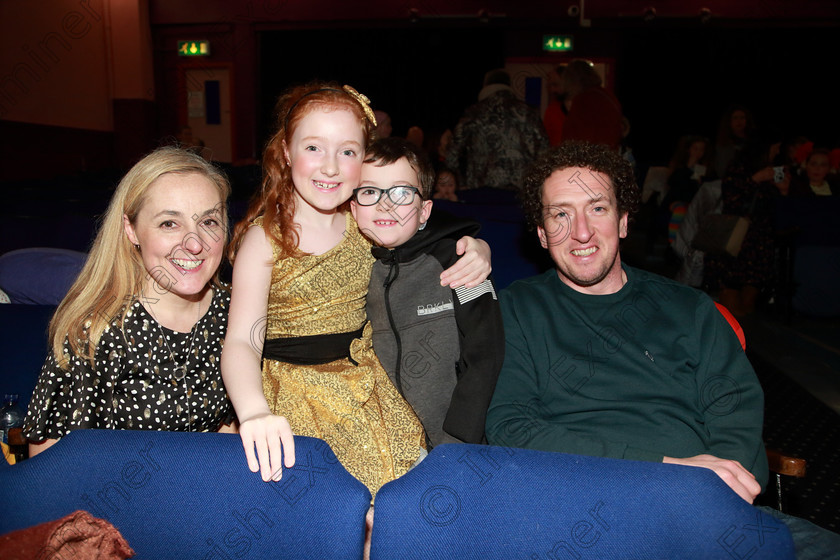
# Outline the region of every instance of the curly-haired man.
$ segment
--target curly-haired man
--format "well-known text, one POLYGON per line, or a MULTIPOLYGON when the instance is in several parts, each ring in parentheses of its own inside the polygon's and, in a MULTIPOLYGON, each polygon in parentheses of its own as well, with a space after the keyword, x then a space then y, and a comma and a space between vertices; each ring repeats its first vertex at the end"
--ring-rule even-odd
MULTIPOLYGON (((526 214, 556 267, 540 275, 515 282, 499 294, 506 341, 504 362, 487 416, 486 435, 491 444, 595 456, 679 464, 711 469, 738 495, 751 504, 767 481, 768 469, 762 437, 763 391, 733 329, 708 296, 690 287, 622 263, 618 244, 627 234, 630 215, 638 206, 639 190, 627 161, 608 147, 568 141, 543 155, 526 176, 521 193, 526 214)), ((784 516, 782 520, 791 530, 799 557, 840 549, 837 536, 800 519, 784 516)))

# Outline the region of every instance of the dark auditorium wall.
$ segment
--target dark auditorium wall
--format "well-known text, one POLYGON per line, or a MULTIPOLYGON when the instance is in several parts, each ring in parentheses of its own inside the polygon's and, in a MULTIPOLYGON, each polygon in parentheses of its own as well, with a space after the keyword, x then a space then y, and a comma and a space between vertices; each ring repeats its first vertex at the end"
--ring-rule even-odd
POLYGON ((155 96, 152 72, 147 0, 57 0, 35 3, 24 0, 3 0, 0 4, 0 178, 6 180, 44 177, 125 165, 149 148, 151 132, 148 126, 155 96))
POLYGON ((149 148, 175 135, 185 112, 183 68, 229 68, 232 74, 233 160, 258 159, 267 134, 274 97, 289 83, 313 77, 329 77, 352 83, 372 97, 374 105, 393 113, 397 132, 418 123, 432 133, 451 126, 476 95, 483 72, 508 58, 543 56, 540 46, 543 33, 574 34, 577 56, 597 56, 615 61, 614 84, 632 126, 631 139, 640 157, 655 163, 667 156, 677 136, 690 131, 711 135, 728 101, 744 101, 764 119, 792 128, 799 122, 820 124, 815 130, 796 131, 830 137, 840 126, 830 78, 839 54, 834 39, 840 23, 840 3, 830 0, 793 3, 782 0, 688 0, 684 2, 608 0, 584 6, 572 0, 536 6, 529 2, 424 0, 420 3, 373 0, 361 11, 355 3, 261 0, 188 2, 184 0, 54 0, 38 3, 37 13, 28 0, 2 0, 0 12, 0 179, 44 177, 126 165, 149 148), (177 39, 209 38, 215 47, 207 60, 179 60, 174 51, 177 39))
MULTIPOLYGON (((575 55, 614 60, 615 65, 614 86, 632 126, 629 139, 638 157, 655 165, 666 165, 680 134, 702 134, 714 139, 720 117, 731 103, 741 103, 752 109, 760 126, 776 128, 790 134, 802 134, 829 145, 840 143, 840 106, 828 78, 837 58, 836 27, 814 28, 703 27, 695 25, 614 26, 572 31, 579 47, 575 55)), ((262 53, 260 103, 266 117, 260 122, 262 139, 267 138, 271 105, 277 94, 288 84, 316 77, 332 78, 353 84, 370 96, 375 106, 391 113, 396 135, 415 124, 434 131, 454 126, 466 106, 475 102, 485 70, 504 65, 506 57, 537 57, 544 28, 442 27, 421 29, 408 27, 331 30, 331 42, 322 41, 318 32, 291 30, 264 32, 261 39, 262 53), (295 51, 308 53, 306 57, 287 58, 282 54, 295 51), (350 45, 365 54, 354 56, 345 51, 350 45), (271 71, 282 60, 282 72, 271 71)), ((569 59, 557 56, 558 63, 569 59)))
POLYGON ((840 109, 830 76, 839 52, 836 39, 838 30, 836 18, 833 26, 815 27, 741 25, 707 30, 696 27, 660 27, 642 33, 624 34, 620 43, 616 80, 619 85, 619 93, 632 126, 631 139, 636 148, 637 157, 656 165, 667 165, 678 136, 686 134, 703 134, 714 141, 720 117, 732 103, 748 107, 753 113, 759 128, 778 131, 787 136, 804 135, 823 145, 840 147, 840 109))
MULTIPOLYGON (((288 85, 318 77, 349 83, 370 96, 375 107, 390 112, 397 135, 416 123, 433 135, 454 125, 466 106, 473 102, 485 70, 504 65, 506 58, 546 56, 540 49, 543 33, 572 33, 577 47, 572 55, 614 60, 614 85, 632 125, 630 141, 644 163, 657 164, 667 161, 679 135, 693 132, 714 137, 719 117, 731 102, 743 102, 755 111, 760 122, 834 143, 833 131, 840 129, 840 105, 834 102, 831 87, 805 87, 809 78, 829 73, 838 55, 835 37, 840 21, 840 4, 827 0, 796 4, 779 0, 648 2, 656 10, 646 14, 639 2, 609 0, 586 6, 586 13, 569 16, 573 1, 538 5, 498 1, 401 3, 372 0, 363 11, 344 3, 318 4, 272 0, 253 0, 232 5, 212 0, 198 14, 185 3, 152 1, 152 17, 158 57, 171 56, 171 39, 192 29, 195 35, 213 33, 225 60, 234 61, 239 83, 237 141, 242 148, 240 157, 258 156, 273 127, 271 113, 276 96, 288 85), (240 73, 244 52, 253 53, 249 68, 240 73), (164 35, 170 44, 162 49, 164 35)), ((161 127, 175 118, 176 107, 161 115, 161 127)), ((174 92, 171 80, 165 91, 174 92)))

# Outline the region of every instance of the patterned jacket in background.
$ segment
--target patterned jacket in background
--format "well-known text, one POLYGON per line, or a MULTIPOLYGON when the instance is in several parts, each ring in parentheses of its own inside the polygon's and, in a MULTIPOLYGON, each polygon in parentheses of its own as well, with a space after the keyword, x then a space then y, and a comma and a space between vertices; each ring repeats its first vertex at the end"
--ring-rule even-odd
POLYGON ((454 130, 452 142, 446 158, 447 165, 459 172, 461 177, 460 188, 467 189, 487 187, 514 189, 520 185, 523 174, 536 157, 549 147, 549 141, 538 111, 518 99, 511 90, 503 90, 493 94, 469 108, 454 130))

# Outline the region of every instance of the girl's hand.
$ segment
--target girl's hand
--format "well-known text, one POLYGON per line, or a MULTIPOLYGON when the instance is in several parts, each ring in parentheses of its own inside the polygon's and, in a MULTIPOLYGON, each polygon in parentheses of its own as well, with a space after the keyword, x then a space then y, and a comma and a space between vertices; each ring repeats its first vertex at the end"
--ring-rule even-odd
POLYGON ((267 413, 254 416, 240 423, 239 431, 245 451, 249 469, 253 472, 260 471, 263 481, 279 481, 282 477, 282 467, 290 468, 294 466, 295 461, 294 440, 293 434, 289 424, 285 417, 267 413))
POLYGON ((465 236, 456 243, 456 253, 463 256, 453 265, 441 274, 441 286, 448 286, 453 289, 461 286, 474 287, 486 280, 491 271, 491 254, 489 245, 483 240, 465 236))

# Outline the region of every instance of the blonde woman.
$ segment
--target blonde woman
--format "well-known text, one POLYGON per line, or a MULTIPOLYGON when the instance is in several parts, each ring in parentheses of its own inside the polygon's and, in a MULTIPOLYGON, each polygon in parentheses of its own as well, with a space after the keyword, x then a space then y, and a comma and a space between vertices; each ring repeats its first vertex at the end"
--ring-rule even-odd
POLYGON ((219 359, 227 324, 229 290, 217 277, 227 238, 226 201, 231 188, 224 174, 193 152, 167 146, 142 158, 125 176, 116 189, 82 271, 53 316, 49 329, 50 351, 41 372, 24 423, 24 434, 30 440, 30 456, 41 452, 74 429, 97 428, 190 431, 231 430, 234 414, 222 382, 219 359))

